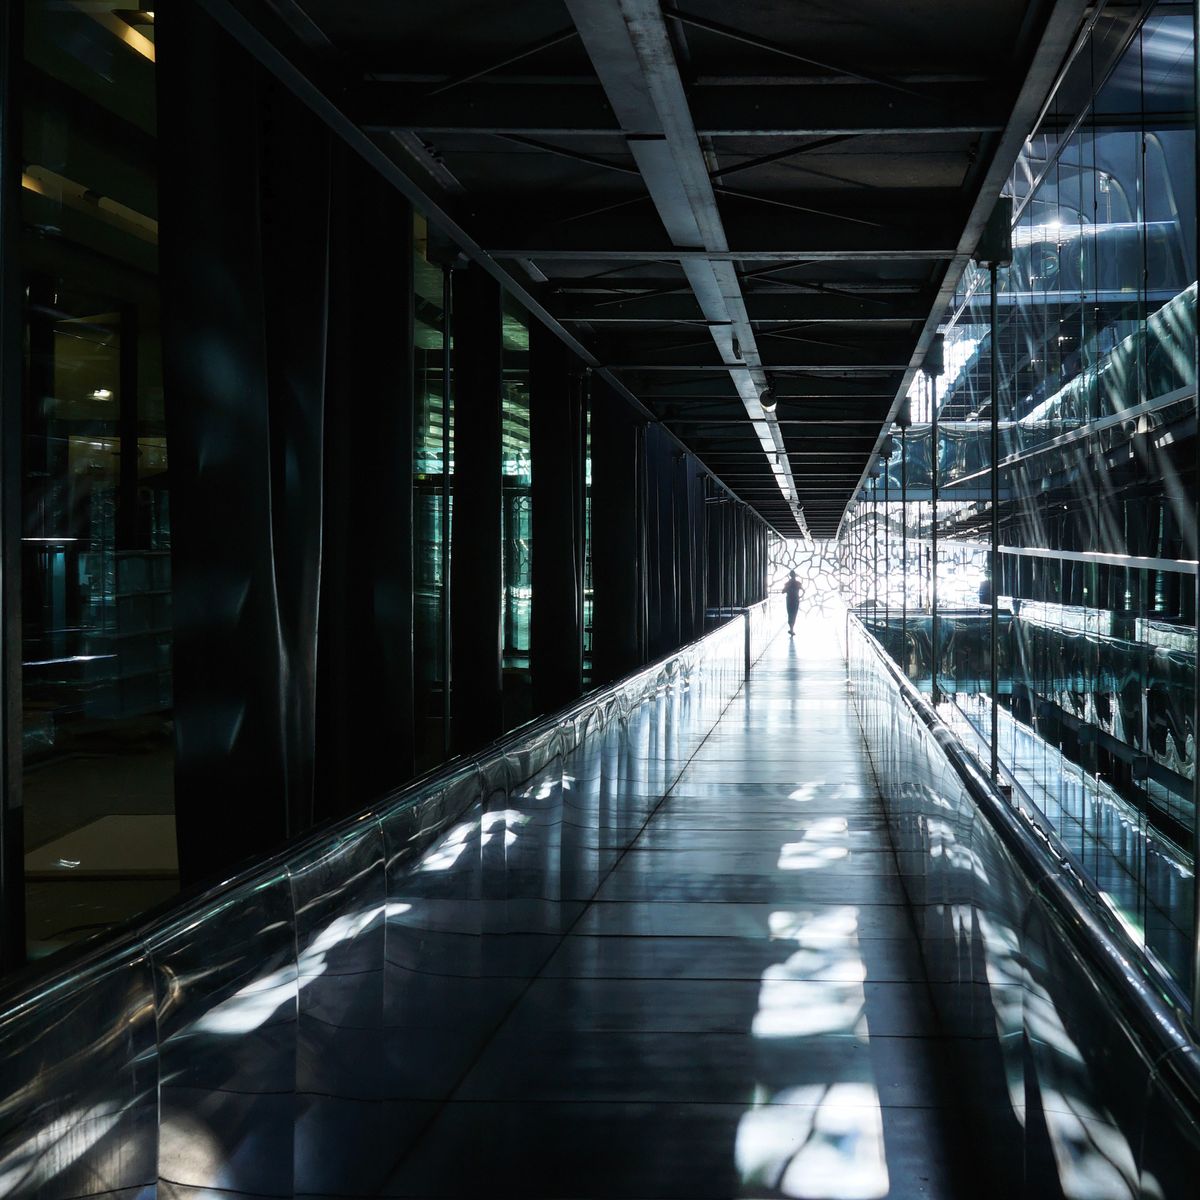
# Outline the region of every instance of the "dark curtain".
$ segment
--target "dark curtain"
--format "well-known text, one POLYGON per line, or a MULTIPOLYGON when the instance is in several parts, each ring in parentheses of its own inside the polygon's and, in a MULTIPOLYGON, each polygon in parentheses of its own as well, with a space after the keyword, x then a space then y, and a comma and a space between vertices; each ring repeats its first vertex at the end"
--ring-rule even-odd
POLYGON ((644 481, 642 522, 645 540, 645 600, 647 616, 645 659, 655 659, 667 652, 671 634, 664 618, 669 601, 668 594, 669 582, 665 568, 671 552, 669 514, 664 514, 661 499, 664 475, 670 472, 669 446, 664 430, 659 425, 649 425, 644 432, 644 481))
POLYGON ((530 326, 530 405, 532 476, 532 632, 531 661, 535 711, 544 713, 558 710, 582 692, 582 615, 583 552, 581 514, 584 501, 582 393, 578 362, 561 340, 536 320, 530 326))
POLYGON ((676 520, 674 480, 677 462, 683 453, 660 425, 653 428, 658 437, 655 458, 655 495, 659 536, 658 576, 659 580, 659 642, 652 650, 651 657, 656 658, 670 653, 681 644, 679 616, 679 579, 680 553, 676 520))
POLYGON ((694 520, 691 489, 693 456, 681 453, 675 460, 672 479, 678 561, 677 573, 678 585, 676 613, 680 643, 692 641, 696 636, 694 607, 697 588, 695 546, 693 534, 694 520))
POLYGON ((728 603, 725 582, 725 520, 727 505, 725 495, 709 482, 707 492, 705 527, 707 544, 708 584, 707 602, 710 608, 720 608, 728 603))
POLYGON ((171 479, 177 830, 182 880, 209 878, 309 827, 318 816, 360 805, 409 776, 412 766, 411 555, 412 370, 410 356, 411 212, 393 191, 334 141, 324 127, 195 6, 173 4, 158 15, 161 257, 165 396, 171 479))
POLYGON ((453 276, 454 474, 452 529, 452 690, 454 743, 458 753, 474 750, 499 736, 503 729, 502 652, 503 563, 502 558, 502 314, 500 285, 474 264, 453 276))
POLYGON ((731 549, 732 553, 731 566, 731 604, 735 607, 744 606, 745 558, 745 509, 737 502, 731 506, 731 549))
POLYGON ((644 474, 639 462, 641 445, 640 424, 626 402, 602 381, 594 380, 592 392, 592 464, 593 654, 594 682, 605 683, 630 672, 642 664, 645 596, 642 585, 643 543, 639 519, 644 506, 639 500, 644 474))
POLYGON ((382 178, 353 153, 340 147, 335 156, 334 225, 330 248, 333 287, 330 319, 325 436, 326 496, 323 531, 324 565, 321 593, 317 816, 353 811, 411 776, 415 768, 413 613, 413 423, 414 399, 412 210, 382 178))
POLYGON ((165 9, 155 31, 160 54, 171 66, 157 73, 159 90, 161 262, 165 390, 171 463, 177 824, 182 878, 186 881, 220 870, 247 855, 265 850, 308 823, 313 805, 317 598, 321 561, 323 377, 328 299, 330 140, 324 128, 275 84, 193 5, 165 9))
POLYGON ((691 551, 690 625, 685 636, 691 640, 703 635, 708 596, 708 544, 706 524, 708 475, 690 454, 687 458, 688 528, 691 551))

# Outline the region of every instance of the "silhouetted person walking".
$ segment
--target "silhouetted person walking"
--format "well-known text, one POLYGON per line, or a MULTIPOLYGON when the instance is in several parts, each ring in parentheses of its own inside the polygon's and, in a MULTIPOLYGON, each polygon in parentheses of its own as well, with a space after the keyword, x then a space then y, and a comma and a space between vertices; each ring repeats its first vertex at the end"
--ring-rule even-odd
POLYGON ((796 576, 795 571, 790 571, 788 580, 782 590, 786 598, 786 605, 789 636, 794 636, 794 627, 798 612, 802 588, 800 583, 796 576))

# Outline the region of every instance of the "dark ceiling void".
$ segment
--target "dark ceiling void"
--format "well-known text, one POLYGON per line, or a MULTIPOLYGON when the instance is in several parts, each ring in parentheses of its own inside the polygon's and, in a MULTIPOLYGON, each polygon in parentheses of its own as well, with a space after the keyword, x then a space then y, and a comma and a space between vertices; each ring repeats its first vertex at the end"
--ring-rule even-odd
POLYGON ((594 366, 698 455, 710 469, 785 535, 833 536, 916 372, 1007 174, 1090 10, 1083 0, 983 0, 953 7, 942 0, 847 0, 827 7, 796 0, 731 5, 714 0, 516 0, 503 6, 448 0, 433 6, 359 0, 201 0, 250 49, 293 71, 293 87, 594 366))

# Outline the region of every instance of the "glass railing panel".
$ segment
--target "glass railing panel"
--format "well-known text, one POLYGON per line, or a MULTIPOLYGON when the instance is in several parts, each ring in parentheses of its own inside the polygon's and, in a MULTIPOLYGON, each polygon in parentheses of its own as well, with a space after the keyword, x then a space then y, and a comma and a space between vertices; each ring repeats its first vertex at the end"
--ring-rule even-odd
POLYGON ((890 656, 852 616, 848 641, 853 694, 870 748, 938 1012, 947 1033, 967 1040, 957 1065, 967 1127, 989 1130, 975 1143, 979 1170, 1012 1195, 1049 1187, 1066 1195, 1088 1194, 1099 1179, 1115 1194, 1187 1197, 1200 1162, 1200 1066, 1181 1009, 1148 960, 1137 952, 1137 938, 1101 899, 1035 812, 991 787, 981 762, 891 662, 890 656))
MULTIPOLYGON (((117 1193, 370 1194, 379 1189, 548 958, 744 681, 747 611, 683 650, 379 804, 323 831, 198 898, 76 949, 36 977, 12 980, 0 998, 0 1063, 7 1088, 0 1102, 0 1181, 8 1194, 72 1198, 117 1193)), ((770 628, 759 613, 751 641, 765 640, 770 628)))

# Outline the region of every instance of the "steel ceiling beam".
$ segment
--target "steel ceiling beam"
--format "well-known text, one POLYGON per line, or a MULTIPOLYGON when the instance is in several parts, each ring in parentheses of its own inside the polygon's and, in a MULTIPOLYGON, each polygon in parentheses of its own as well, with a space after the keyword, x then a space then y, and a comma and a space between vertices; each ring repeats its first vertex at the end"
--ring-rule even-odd
MULTIPOLYGON (((857 425, 862 425, 874 430, 877 424, 873 419, 849 420, 838 417, 824 418, 778 418, 779 424, 784 427, 799 426, 838 429, 844 429, 857 425)), ((660 420, 665 424, 678 425, 682 424, 727 426, 741 423, 737 418, 728 418, 662 414, 660 420)))
MULTIPOLYGON (((667 236, 663 222, 648 210, 603 212, 601 207, 662 188, 664 181, 653 176, 675 169, 663 142, 656 149, 653 138, 627 141, 643 179, 633 178, 633 167, 606 162, 605 186, 571 193, 580 210, 590 206, 596 214, 585 222, 564 223, 561 200, 550 192, 540 204, 525 202, 514 208, 511 193, 500 189, 474 197, 479 235, 497 254, 538 258, 623 259, 633 264, 694 259, 762 261, 764 269, 758 280, 774 277, 802 264, 813 266, 840 261, 921 261, 952 258, 965 211, 958 188, 928 188, 919 193, 882 189, 831 196, 828 191, 791 189, 751 196, 713 187, 706 170, 695 181, 715 203, 718 191, 723 200, 720 243, 699 245, 667 236), (655 154, 665 155, 658 163, 646 162, 655 154), (779 198, 786 202, 784 209, 769 201, 779 198)), ((804 281, 779 279, 767 287, 786 286, 804 281)), ((585 154, 589 166, 599 170, 601 162, 585 154)))
MULTIPOLYGON (((772 292, 765 294, 742 290, 749 318, 753 324, 780 323, 836 323, 857 324, 887 321, 925 321, 932 297, 911 292, 869 296, 816 295, 811 292, 772 292)), ((661 323, 699 321, 705 319, 691 290, 686 294, 634 295, 624 298, 568 295, 553 307, 558 318, 565 321, 584 321, 594 324, 625 323, 661 323)))
MULTIPOLYGON (((982 94, 978 85, 958 82, 920 84, 923 98, 885 92, 879 85, 862 83, 829 88, 805 88, 765 80, 750 87, 694 83, 688 89, 689 106, 697 136, 715 138, 811 138, 869 136, 968 135, 1003 129, 1006 112, 996 96, 982 94)), ((462 83, 438 95, 426 83, 366 81, 352 90, 349 103, 358 123, 370 132, 409 130, 433 136, 502 133, 536 136, 623 137, 625 133, 602 86, 550 76, 544 82, 500 80, 462 83)))
POLYGON ((870 264, 892 262, 943 262, 957 258, 955 249, 934 241, 917 238, 874 238, 879 244, 871 247, 864 237, 833 239, 812 232, 812 241, 807 244, 797 242, 794 230, 773 245, 743 244, 739 249, 714 251, 669 246, 665 240, 656 239, 655 245, 630 243, 606 244, 597 237, 562 236, 521 244, 510 240, 502 242, 484 230, 491 256, 500 260, 531 259, 536 261, 625 262, 631 267, 643 263, 656 263, 668 258, 678 262, 687 270, 690 264, 699 262, 722 263, 756 262, 771 263, 799 257, 815 262, 861 262, 870 264))
MULTIPOLYGON (((776 399, 781 405, 784 401, 803 402, 822 400, 836 400, 840 402, 862 402, 873 407, 881 404, 884 412, 894 397, 893 376, 876 379, 871 390, 865 388, 867 381, 836 378, 800 378, 779 375, 773 382, 776 399)), ((715 379, 660 380, 656 379, 639 388, 639 395, 647 405, 667 401, 708 400, 738 403, 740 399, 734 391, 720 391, 723 381, 715 379)))
POLYGON ((468 73, 452 77, 427 91, 427 97, 432 98, 443 95, 451 90, 475 81, 560 44, 578 37, 574 28, 568 28, 512 52, 503 58, 472 70, 468 73))
MULTIPOLYGON (((427 180, 418 180, 353 120, 344 107, 347 91, 343 77, 329 75, 329 43, 292 0, 281 0, 277 7, 294 15, 298 23, 315 30, 314 37, 298 37, 290 21, 258 8, 253 19, 233 0, 198 0, 204 10, 268 72, 272 75, 338 137, 421 211, 474 261, 552 331, 586 366, 590 367, 639 413, 654 421, 654 413, 640 402, 624 382, 604 368, 573 330, 557 321, 521 277, 494 257, 462 223, 451 196, 430 191, 427 180)), ((701 462, 716 486, 733 496, 727 486, 701 462)), ((665 431, 684 450, 691 450, 672 433, 665 431)))
MULTIPOLYGON (((902 342, 894 338, 863 339, 861 344, 841 346, 797 338, 766 342, 763 329, 759 331, 759 364, 749 364, 748 360, 714 363, 710 347, 662 347, 657 349, 641 340, 635 345, 623 345, 615 340, 596 348, 602 355, 608 350, 609 365, 614 369, 632 372, 681 372, 729 370, 732 376, 738 371, 753 370, 755 365, 771 371, 860 374, 866 372, 878 374, 903 373, 911 353, 912 338, 902 342), (617 353, 629 356, 617 360, 617 353)), ((726 327, 708 327, 709 334, 723 332, 726 327)))
POLYGON ((694 252, 680 262, 698 302, 721 360, 731 368, 730 375, 779 487, 802 533, 805 525, 782 433, 771 413, 760 405, 768 386, 733 260, 707 257, 730 250, 721 215, 658 0, 628 0, 599 4, 591 0, 567 0, 567 7, 655 205, 671 247, 694 252))
POLYGON ((652 364, 637 362, 604 364, 611 370, 639 375, 666 373, 684 375, 727 372, 737 384, 738 376, 752 374, 755 370, 785 373, 789 372, 814 375, 829 374, 849 377, 861 372, 871 375, 886 373, 898 376, 904 372, 905 363, 830 363, 772 360, 764 364, 760 358, 752 367, 748 362, 715 364, 681 362, 669 364, 652 364))
MULTIPOLYGON (((784 208, 809 215, 869 225, 880 225, 877 221, 844 215, 835 210, 784 199, 775 194, 762 194, 730 188, 716 183, 716 178, 727 172, 709 171, 715 194, 742 201, 784 208)), ((491 135, 521 146, 581 163, 585 165, 626 175, 642 176, 638 168, 559 145, 524 136, 507 133, 498 133, 491 135)), ((639 201, 640 195, 601 205, 597 205, 565 219, 556 215, 550 218, 543 217, 543 223, 556 226, 588 216, 597 216, 639 201)), ((792 148, 786 152, 787 157, 800 153, 802 148, 792 148)), ((784 154, 769 157, 774 161, 784 154)))
POLYGON ((724 38, 745 44, 769 54, 778 55, 831 74, 853 79, 924 100, 923 94, 911 85, 886 76, 867 74, 844 63, 838 64, 806 54, 789 46, 754 36, 745 31, 709 20, 669 5, 663 9, 665 15, 681 23, 724 38))

